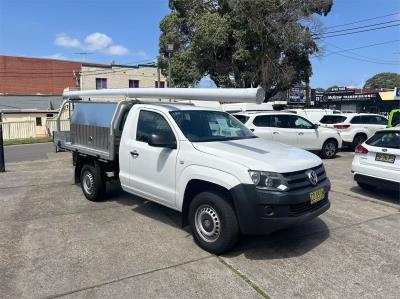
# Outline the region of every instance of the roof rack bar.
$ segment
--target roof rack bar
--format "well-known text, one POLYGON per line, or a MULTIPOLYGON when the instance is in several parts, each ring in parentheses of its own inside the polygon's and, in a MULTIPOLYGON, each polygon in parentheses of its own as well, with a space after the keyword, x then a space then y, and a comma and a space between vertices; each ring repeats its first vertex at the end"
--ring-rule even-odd
POLYGON ((235 103, 239 102, 254 103, 261 103, 264 101, 265 91, 260 87, 256 88, 228 88, 149 88, 136 88, 114 89, 89 90, 81 91, 64 91, 63 98, 68 99, 73 99, 89 97, 113 97, 118 96, 128 98, 142 98, 165 99, 187 100, 206 101, 218 101, 226 103, 235 103))

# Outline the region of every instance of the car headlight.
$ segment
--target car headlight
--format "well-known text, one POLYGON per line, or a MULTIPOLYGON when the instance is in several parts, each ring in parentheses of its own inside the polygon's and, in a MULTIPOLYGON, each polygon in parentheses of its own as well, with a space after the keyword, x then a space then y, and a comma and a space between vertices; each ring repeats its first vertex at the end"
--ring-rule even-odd
POLYGON ((286 182, 281 174, 272 172, 259 171, 249 170, 249 173, 250 177, 257 189, 275 191, 284 191, 288 189, 286 182))

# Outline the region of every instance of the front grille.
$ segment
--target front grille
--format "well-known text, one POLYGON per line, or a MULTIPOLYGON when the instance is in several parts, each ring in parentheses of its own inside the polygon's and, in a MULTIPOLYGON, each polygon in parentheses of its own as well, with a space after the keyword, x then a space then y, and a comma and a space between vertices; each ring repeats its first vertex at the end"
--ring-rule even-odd
POLYGON ((326 196, 324 199, 314 204, 310 204, 312 203, 309 201, 297 204, 294 204, 290 205, 290 215, 293 216, 298 216, 303 214, 307 212, 311 212, 318 209, 325 204, 328 200, 328 199, 326 196))
POLYGON ((318 183, 323 181, 326 179, 326 175, 325 170, 323 164, 320 165, 313 168, 307 169, 300 171, 285 173, 282 174, 285 179, 287 182, 289 190, 292 190, 313 186, 309 180, 306 174, 306 171, 310 170, 314 170, 317 174, 318 178, 318 183))

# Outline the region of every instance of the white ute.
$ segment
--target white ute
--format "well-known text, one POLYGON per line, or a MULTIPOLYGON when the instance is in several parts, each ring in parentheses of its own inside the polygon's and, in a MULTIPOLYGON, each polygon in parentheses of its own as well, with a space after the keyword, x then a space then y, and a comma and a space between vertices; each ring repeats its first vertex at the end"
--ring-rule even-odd
POLYGON ((236 113, 233 115, 237 118, 256 135, 265 139, 283 143, 311 151, 319 152, 322 157, 330 159, 335 157, 337 153, 342 146, 342 139, 336 130, 328 128, 320 127, 316 124, 311 123, 308 119, 289 112, 271 111, 269 112, 248 112, 236 113))
MULTIPOLYGON (((182 212, 182 225, 190 225, 195 240, 199 246, 210 252, 221 253, 230 249, 236 242, 240 234, 264 234, 312 219, 329 209, 328 193, 330 189, 330 183, 321 160, 316 155, 294 147, 258 138, 233 116, 222 111, 171 102, 163 103, 158 100, 152 104, 136 100, 124 100, 117 103, 93 101, 98 96, 123 96, 135 98, 202 100, 232 102, 261 102, 264 98, 263 89, 133 89, 66 92, 63 107, 73 108, 70 131, 55 131, 54 142, 58 150, 72 151, 75 170, 75 181, 80 183, 87 200, 98 201, 104 198, 107 180, 118 180, 125 191, 182 212), (91 96, 90 102, 80 99, 91 96)), ((58 118, 64 113, 62 109, 58 118)))

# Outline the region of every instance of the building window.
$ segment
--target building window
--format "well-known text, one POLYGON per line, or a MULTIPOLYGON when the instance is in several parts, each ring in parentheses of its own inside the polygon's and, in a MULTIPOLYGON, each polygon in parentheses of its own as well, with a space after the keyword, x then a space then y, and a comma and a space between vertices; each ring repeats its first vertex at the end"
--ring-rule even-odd
POLYGON ((51 118, 55 115, 52 114, 46 114, 46 117, 51 118))
POLYGON ((42 126, 42 118, 40 117, 36 117, 36 126, 42 126))
POLYGON ((129 88, 139 88, 139 80, 129 80, 129 88))
POLYGON ((107 87, 107 79, 105 78, 96 78, 96 89, 106 89, 107 87))
POLYGON ((165 88, 165 81, 160 81, 160 87, 158 87, 158 81, 155 81, 155 87, 158 88, 165 88))

